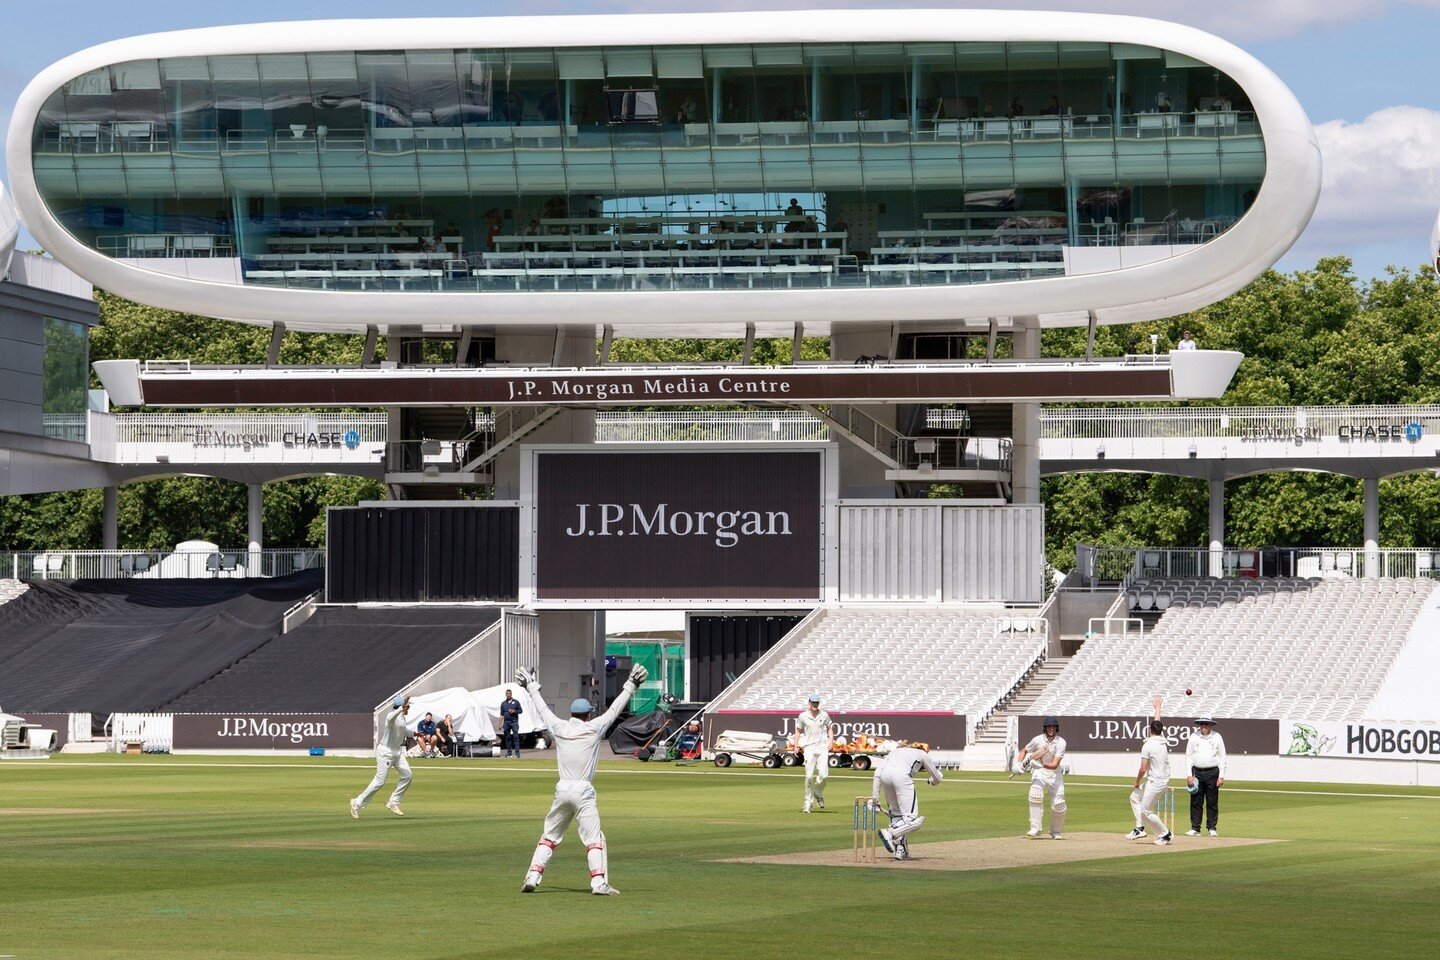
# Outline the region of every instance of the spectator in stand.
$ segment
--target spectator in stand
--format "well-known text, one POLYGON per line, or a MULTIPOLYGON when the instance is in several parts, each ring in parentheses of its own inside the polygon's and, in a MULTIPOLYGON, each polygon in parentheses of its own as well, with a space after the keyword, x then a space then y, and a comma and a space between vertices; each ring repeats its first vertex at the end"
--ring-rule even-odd
POLYGON ((495 243, 496 237, 502 233, 502 216, 499 208, 491 208, 484 215, 484 222, 486 227, 485 240, 486 250, 493 252, 496 248, 495 243))
POLYGON ((1175 348, 1178 351, 1193 351, 1199 348, 1194 340, 1191 331, 1185 330, 1182 334, 1182 338, 1177 344, 1175 348))
POLYGON ((448 714, 436 726, 436 732, 439 749, 441 754, 455 755, 455 743, 454 724, 452 715, 448 714))
POLYGON ((500 708, 502 723, 502 744, 505 751, 505 757, 520 758, 520 743, 518 723, 519 716, 524 712, 519 701, 514 698, 512 690, 507 688, 505 692, 505 698, 502 702, 500 708))
POLYGON ((1012 99, 1008 112, 1008 116, 1012 118, 1025 116, 1025 107, 1017 97, 1012 99))
POLYGON ((1043 115, 1053 115, 1057 116, 1061 114, 1062 110, 1058 96, 1052 95, 1049 102, 1045 108, 1041 111, 1043 115))
POLYGON ((434 756, 438 741, 436 724, 432 713, 427 712, 417 726, 416 735, 417 745, 421 752, 421 756, 434 756))
POLYGON ((1168 113, 1172 112, 1173 106, 1168 94, 1162 91, 1156 95, 1156 111, 1160 113, 1168 113))
POLYGON ((1233 109, 1232 103, 1228 96, 1222 93, 1214 99, 1212 106, 1212 110, 1217 111, 1229 111, 1233 109))

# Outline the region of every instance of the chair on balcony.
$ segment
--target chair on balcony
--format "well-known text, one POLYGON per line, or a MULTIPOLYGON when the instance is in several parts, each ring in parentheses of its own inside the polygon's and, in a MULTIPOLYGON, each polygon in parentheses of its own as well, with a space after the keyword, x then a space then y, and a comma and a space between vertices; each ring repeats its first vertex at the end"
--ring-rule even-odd
POLYGON ((137 152, 142 148, 147 151, 153 151, 155 147, 155 123, 148 121, 117 121, 112 126, 112 133, 116 143, 125 151, 137 152))

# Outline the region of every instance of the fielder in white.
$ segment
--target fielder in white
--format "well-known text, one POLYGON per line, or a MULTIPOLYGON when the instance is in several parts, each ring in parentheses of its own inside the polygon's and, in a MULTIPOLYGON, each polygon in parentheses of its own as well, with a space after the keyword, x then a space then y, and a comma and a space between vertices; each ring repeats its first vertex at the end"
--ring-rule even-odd
POLYGON ((805 795, 802 813, 810 813, 813 805, 823 810, 825 806, 823 792, 829 769, 829 748, 831 740, 831 719, 828 713, 821 709, 821 697, 812 694, 809 698, 807 709, 800 714, 796 721, 796 747, 803 754, 805 767, 805 795))
POLYGON ((360 795, 349 802, 351 817, 358 819, 371 798, 384 786, 391 768, 397 769, 399 776, 397 784, 385 807, 397 816, 404 816, 400 804, 411 782, 411 771, 404 753, 404 742, 409 733, 406 717, 410 703, 409 696, 397 697, 393 700, 391 710, 383 717, 375 749, 377 771, 370 784, 360 795))
POLYGON ((516 672, 516 682, 530 692, 535 711, 554 739, 559 776, 553 803, 521 889, 525 893, 533 893, 540 884, 549 861, 573 819, 578 821, 579 836, 586 847, 592 893, 598 895, 618 895, 619 891, 608 883, 608 862, 605 837, 601 827, 593 781, 604 735, 649 673, 642 665, 635 664, 619 696, 599 718, 591 719, 592 706, 588 700, 578 699, 571 704, 571 718, 563 720, 551 712, 540 696, 538 678, 522 669, 516 672))
POLYGON ((1154 715, 1149 725, 1150 735, 1145 741, 1140 754, 1141 759, 1130 801, 1136 824, 1126 839, 1138 839, 1145 836, 1145 825, 1149 825, 1156 836, 1155 843, 1158 847, 1168 845, 1173 837, 1155 811, 1157 801, 1168 785, 1170 777, 1169 748, 1161 718, 1161 699, 1157 697, 1154 702, 1154 715))
POLYGON ((1052 839, 1063 840, 1063 829, 1067 811, 1064 777, 1067 769, 1063 764, 1067 743, 1059 734, 1059 720, 1051 715, 1042 719, 1042 734, 1035 737, 1023 747, 1016 759, 1017 771, 1031 773, 1031 785, 1029 791, 1029 829, 1026 836, 1035 840, 1041 836, 1045 806, 1048 798, 1051 814, 1050 834, 1052 839))
POLYGON ((879 799, 883 790, 890 817, 890 827, 879 830, 879 836, 888 851, 892 852, 897 860, 910 860, 907 836, 922 828, 925 818, 918 814, 918 804, 915 793, 914 774, 920 769, 927 771, 929 784, 936 787, 943 779, 943 775, 925 750, 909 746, 901 746, 892 751, 876 766, 872 784, 872 797, 879 799))

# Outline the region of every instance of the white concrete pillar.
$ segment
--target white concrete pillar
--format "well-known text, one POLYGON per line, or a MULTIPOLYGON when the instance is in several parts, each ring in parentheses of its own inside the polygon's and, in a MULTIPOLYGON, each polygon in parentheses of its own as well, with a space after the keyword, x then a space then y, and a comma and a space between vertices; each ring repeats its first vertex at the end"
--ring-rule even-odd
POLYGON ((248 551, 252 554, 258 554, 263 548, 263 521, 262 517, 263 499, 263 483, 251 483, 247 484, 248 504, 248 551))
POLYGON ((1209 482, 1209 508, 1208 513, 1209 549, 1208 576, 1218 578, 1223 576, 1223 555, 1225 532, 1225 480, 1212 478, 1209 482))
MULTIPOLYGON (((1013 405, 1012 444, 1013 467, 1012 478, 1012 502, 1017 505, 1040 504, 1039 404, 1025 403, 1013 405)), ((1034 359, 1040 356, 1040 330, 1037 318, 1014 318, 1015 327, 1013 337, 1013 352, 1016 359, 1034 359)))
POLYGON ((103 487, 102 516, 102 549, 108 551, 114 551, 118 549, 118 488, 114 486, 103 487))
POLYGON ((1364 577, 1372 578, 1380 576, 1380 567, 1378 547, 1379 531, 1379 478, 1367 477, 1363 481, 1363 491, 1364 577))

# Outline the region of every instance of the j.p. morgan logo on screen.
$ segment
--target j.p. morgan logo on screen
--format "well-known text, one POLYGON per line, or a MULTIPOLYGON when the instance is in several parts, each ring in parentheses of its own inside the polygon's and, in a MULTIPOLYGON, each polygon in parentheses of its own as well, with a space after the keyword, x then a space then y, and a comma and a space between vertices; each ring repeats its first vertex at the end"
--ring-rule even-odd
POLYGON ((574 522, 565 529, 567 537, 695 537, 709 539, 717 548, 732 548, 745 539, 757 537, 792 536, 789 511, 695 511, 675 510, 666 502, 648 507, 639 503, 576 503, 574 522))

